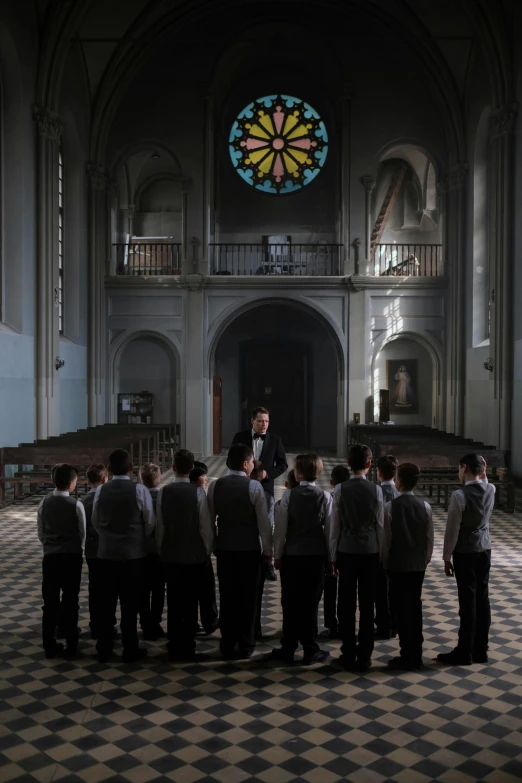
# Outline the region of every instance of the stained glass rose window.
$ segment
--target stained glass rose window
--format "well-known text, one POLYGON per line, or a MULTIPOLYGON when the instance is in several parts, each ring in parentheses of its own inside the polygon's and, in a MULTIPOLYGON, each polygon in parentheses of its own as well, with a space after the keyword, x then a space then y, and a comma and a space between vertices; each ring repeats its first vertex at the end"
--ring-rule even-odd
POLYGON ((254 101, 244 108, 232 125, 229 140, 229 149, 232 162, 238 174, 250 185, 264 192, 276 194, 293 193, 312 182, 324 166, 328 150, 328 137, 325 125, 316 110, 303 100, 286 95, 269 95, 254 101))

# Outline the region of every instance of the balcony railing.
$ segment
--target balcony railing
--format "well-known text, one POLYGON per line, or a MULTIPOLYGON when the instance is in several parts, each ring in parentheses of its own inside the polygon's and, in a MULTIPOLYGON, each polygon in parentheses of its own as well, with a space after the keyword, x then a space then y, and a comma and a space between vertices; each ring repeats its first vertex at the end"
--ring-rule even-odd
POLYGON ((377 276, 398 276, 431 277, 441 276, 444 274, 442 256, 442 245, 438 244, 379 244, 375 245, 372 251, 372 258, 370 264, 370 274, 377 276))
POLYGON ((116 275, 148 276, 177 275, 181 274, 181 243, 160 243, 132 242, 130 243, 117 243, 112 246, 116 263, 116 275))
POLYGON ((217 243, 209 245, 210 265, 210 274, 215 275, 265 276, 270 275, 319 276, 337 276, 341 274, 342 245, 332 244, 280 244, 217 243))

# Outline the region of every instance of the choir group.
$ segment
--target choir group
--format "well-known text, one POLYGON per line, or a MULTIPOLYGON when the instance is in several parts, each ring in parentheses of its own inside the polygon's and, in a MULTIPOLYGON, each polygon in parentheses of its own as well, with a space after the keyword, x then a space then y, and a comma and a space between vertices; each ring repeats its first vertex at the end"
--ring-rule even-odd
MULTIPOLYGON (((422 586, 435 542, 430 504, 413 494, 421 472, 412 462, 399 465, 391 455, 377 459, 378 484, 366 479, 373 459, 369 447, 357 444, 349 449, 348 466, 338 465, 331 473, 331 494, 315 486, 324 466, 316 454, 300 454, 287 477, 285 494, 277 504, 259 482, 266 474, 249 445, 234 443, 227 454, 228 475, 211 483, 206 492, 207 470, 187 449, 174 454, 174 480, 160 487, 160 468, 149 463, 141 469, 138 482, 132 481, 133 467, 128 451, 117 449, 111 454, 109 466, 92 465, 87 475, 92 490, 79 502, 71 495, 77 484, 77 471, 68 463, 53 468, 54 489, 38 507, 38 535, 43 547, 43 645, 46 657, 76 657, 78 645, 78 604, 84 551, 88 569, 90 629, 100 663, 110 661, 116 636, 116 608, 119 599, 122 660, 129 663, 145 657, 147 649, 139 646, 137 626, 139 616, 143 639, 156 640, 165 636, 161 623, 167 593, 167 656, 170 661, 195 660, 197 634, 220 630, 220 654, 226 660, 249 659, 261 632, 263 585, 273 566, 280 572, 283 625, 280 645, 269 658, 290 665, 300 644, 303 666, 325 661, 330 654, 318 644, 318 607, 324 592, 324 621, 331 637, 342 639, 340 664, 350 672, 370 669, 375 638, 399 637, 400 654, 387 662, 391 668, 409 670, 422 668, 422 586), (216 559, 220 601, 217 609, 213 553, 216 559)), ((462 487, 453 493, 449 507, 443 554, 445 573, 456 578, 460 609, 460 628, 456 649, 437 655, 443 663, 458 665, 487 662, 490 615, 488 588, 491 553, 488 522, 494 505, 494 487, 487 482, 485 460, 478 454, 468 454, 460 460, 459 476, 462 487)))

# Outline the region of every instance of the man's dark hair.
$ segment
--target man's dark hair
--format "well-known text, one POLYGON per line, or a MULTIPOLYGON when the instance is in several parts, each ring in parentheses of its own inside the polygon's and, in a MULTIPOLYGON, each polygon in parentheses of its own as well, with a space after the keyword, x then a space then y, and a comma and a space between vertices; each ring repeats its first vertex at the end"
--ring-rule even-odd
POLYGON ((188 475, 194 467, 194 455, 191 451, 184 449, 177 451, 174 455, 174 466, 177 474, 188 475))
POLYGON ((395 477, 398 465, 398 461, 392 454, 388 454, 379 457, 376 462, 377 469, 385 481, 392 481, 395 477))
POLYGON ((200 461, 196 460, 194 460, 194 469, 198 469, 202 470, 204 474, 208 474, 208 468, 206 464, 200 461))
POLYGON ((349 479, 350 475, 350 471, 346 465, 339 464, 334 467, 331 472, 331 479, 335 486, 344 482, 349 479))
POLYGON ((288 472, 286 480, 289 485, 289 488, 293 489, 294 488, 298 486, 298 483, 295 476, 295 472, 293 468, 288 472))
POLYGON ((229 470, 233 470, 238 471, 242 470, 244 462, 253 456, 253 451, 251 447, 243 444, 236 443, 231 446, 228 452, 226 464, 229 470))
POLYGON ((73 466, 66 463, 60 463, 53 468, 52 475, 52 479, 58 491, 67 491, 71 483, 78 474, 77 469, 73 466))
POLYGON ((402 492, 403 491, 412 491, 417 484, 421 474, 419 466, 413 463, 401 463, 397 469, 397 477, 400 482, 402 492))
POLYGON ((484 458, 477 453, 469 453, 462 457, 459 461, 459 466, 465 466, 469 473, 470 473, 474 476, 479 476, 483 472, 484 468, 484 458))
POLYGON ((258 414, 264 414, 269 415, 269 411, 265 407, 259 406, 254 408, 253 408, 251 416, 252 419, 256 419, 258 414))
POLYGON ((87 471, 87 479, 90 484, 97 484, 101 483, 104 478, 108 476, 108 471, 106 466, 100 463, 101 464, 94 464, 89 467, 87 471))
POLYGON ((202 476, 203 476, 207 475, 207 471, 202 468, 198 467, 194 467, 190 472, 189 475, 189 479, 191 483, 197 483, 198 479, 202 476))
POLYGON ((316 454, 301 454, 296 456, 294 464, 295 472, 300 474, 304 481, 313 482, 317 480, 323 471, 323 460, 316 454))
POLYGON ((112 474, 116 476, 126 475, 133 470, 133 464, 129 452, 124 449, 116 449, 111 454, 109 458, 109 469, 112 474))
POLYGON ((348 455, 348 464, 352 471, 363 471, 368 462, 372 460, 373 455, 371 450, 368 446, 361 444, 355 444, 350 447, 348 455))

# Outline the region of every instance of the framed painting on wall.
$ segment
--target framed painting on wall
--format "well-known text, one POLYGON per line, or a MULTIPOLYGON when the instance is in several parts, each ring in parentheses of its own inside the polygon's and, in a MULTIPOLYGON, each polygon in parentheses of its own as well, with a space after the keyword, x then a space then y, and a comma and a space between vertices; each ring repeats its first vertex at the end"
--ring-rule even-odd
POLYGON ((404 360, 387 360, 387 381, 389 393, 389 406, 390 414, 418 414, 419 410, 417 359, 406 359, 404 360))

